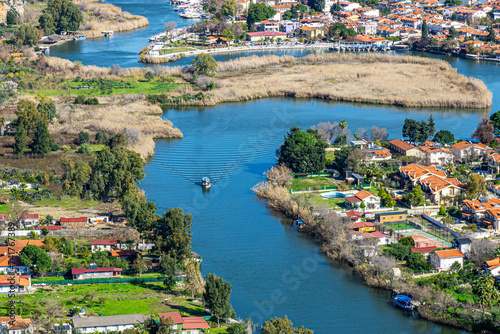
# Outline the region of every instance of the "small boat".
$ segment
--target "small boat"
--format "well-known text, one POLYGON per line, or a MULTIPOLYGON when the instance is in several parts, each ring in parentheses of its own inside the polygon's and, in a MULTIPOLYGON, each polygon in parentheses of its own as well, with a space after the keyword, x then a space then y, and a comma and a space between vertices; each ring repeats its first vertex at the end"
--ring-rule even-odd
POLYGON ((202 177, 202 186, 203 188, 207 188, 207 189, 211 187, 211 182, 209 178, 207 177, 202 177))
POLYGON ((114 35, 114 31, 113 30, 109 30, 107 31, 102 31, 102 33, 104 36, 105 37, 110 37, 114 35))
POLYGON ((409 311, 412 311, 414 307, 413 300, 409 297, 405 295, 397 295, 394 299, 395 303, 397 306, 409 311))
POLYGON ((86 34, 78 34, 80 35, 75 35, 73 39, 76 40, 84 40, 88 37, 87 36, 86 34))

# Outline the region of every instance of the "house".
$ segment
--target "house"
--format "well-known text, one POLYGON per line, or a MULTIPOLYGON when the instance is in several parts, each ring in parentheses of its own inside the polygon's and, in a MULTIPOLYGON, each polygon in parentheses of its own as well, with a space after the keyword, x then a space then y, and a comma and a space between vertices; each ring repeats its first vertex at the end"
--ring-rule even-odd
POLYGON ((173 328, 176 333, 183 334, 193 334, 208 333, 210 327, 206 321, 203 317, 182 317, 179 312, 170 312, 166 313, 161 313, 157 315, 161 318, 159 319, 170 319, 173 328))
POLYGON ((118 276, 122 273, 122 268, 107 267, 99 268, 95 263, 91 263, 88 268, 72 268, 71 273, 74 280, 84 279, 99 278, 109 278, 118 276))
POLYGON ((280 22, 280 27, 283 32, 287 34, 293 33, 300 25, 300 23, 295 21, 288 20, 284 20, 280 22))
POLYGON ((431 253, 430 258, 430 262, 433 267, 439 271, 447 270, 457 261, 460 265, 461 268, 463 264, 463 260, 464 254, 458 249, 447 249, 445 250, 435 251, 431 253))
POLYGON ((92 253, 98 251, 111 251, 117 249, 118 249, 118 240, 116 239, 91 239, 90 241, 91 251, 92 253))
POLYGON ((30 318, 23 319, 20 315, 15 315, 13 320, 11 317, 0 317, 1 329, 1 334, 33 334, 33 328, 32 323, 30 318))
POLYGON ((399 155, 408 156, 422 157, 422 151, 418 148, 399 139, 394 139, 389 141, 390 146, 390 150, 399 155))
POLYGON ((491 199, 471 200, 464 200, 460 205, 460 209, 459 214, 460 212, 462 218, 467 219, 471 222, 478 223, 482 221, 486 212, 491 209, 495 209, 500 208, 500 199, 496 198, 489 198, 491 199))
POLYGON ((324 32, 321 28, 313 26, 309 26, 303 25, 305 26, 300 27, 298 31, 300 36, 304 36, 313 39, 320 37, 323 37, 324 32))
POLYGON ((495 208, 493 209, 489 209, 485 212, 481 223, 487 228, 489 229, 493 229, 496 233, 500 231, 500 208, 495 208))
POLYGON ((75 217, 67 218, 61 217, 60 220, 60 225, 66 228, 82 228, 86 227, 88 221, 88 217, 75 217))
POLYGON ((37 246, 41 248, 44 246, 44 241, 42 240, 34 240, 22 239, 20 240, 15 240, 15 241, 14 245, 18 247, 23 247, 23 248, 29 245, 33 245, 37 246))
POLYGON ((350 219, 352 221, 356 221, 362 218, 362 214, 360 212, 352 210, 351 210, 346 213, 346 214, 350 219))
POLYGON ((104 223, 108 223, 109 221, 109 217, 107 216, 97 216, 93 217, 89 217, 88 219, 88 222, 93 224, 104 223))
POLYGON ((388 149, 386 148, 381 147, 373 143, 370 143, 364 148, 360 150, 365 154, 366 158, 364 158, 368 161, 373 161, 377 162, 379 161, 390 160, 392 157, 392 155, 388 149))
POLYGON ((449 163, 453 163, 454 159, 454 154, 448 149, 442 147, 441 144, 435 144, 431 142, 431 145, 423 145, 419 146, 420 149, 424 154, 429 165, 444 165, 449 163))
POLYGON ((4 274, 15 273, 19 273, 23 275, 27 275, 30 274, 30 266, 25 266, 21 264, 21 262, 20 257, 16 255, 11 257, 8 256, 10 255, 2 255, 4 256, 0 256, 0 273, 6 273, 4 274))
POLYGON ((425 257, 423 258, 428 258, 433 251, 438 247, 435 246, 432 246, 428 247, 417 247, 409 249, 413 252, 417 252, 420 253, 425 257))
POLYGON ((7 294, 10 292, 11 286, 15 286, 15 293, 30 293, 32 285, 31 284, 31 275, 17 275, 13 276, 9 275, 0 275, 0 294, 7 294))
POLYGON ((500 154, 496 153, 494 153, 489 156, 488 157, 488 172, 496 174, 500 172, 500 154))
POLYGON ((258 25, 258 29, 259 31, 278 32, 279 30, 279 24, 277 21, 273 21, 265 20, 257 24, 258 25))
POLYGON ((60 225, 47 225, 45 226, 40 226, 40 231, 44 231, 42 230, 47 229, 49 231, 61 230, 62 228, 62 226, 60 225))
POLYGON ((488 274, 494 277, 496 277, 500 276, 500 258, 498 257, 492 260, 488 261, 486 261, 483 265, 483 270, 488 274))
POLYGON ((71 324, 66 322, 61 322, 63 323, 55 323, 53 329, 54 329, 54 333, 63 334, 72 334, 73 331, 72 330, 71 324))
POLYGON ((365 222, 359 221, 361 222, 357 222, 345 225, 348 227, 348 228, 354 231, 361 232, 371 232, 376 230, 375 226, 373 223, 369 222, 365 222))
POLYGON ((378 245, 386 245, 391 244, 391 238, 390 236, 378 231, 377 231, 369 233, 372 235, 372 236, 378 239, 378 245))
POLYGON ((345 171, 344 169, 344 178, 347 184, 350 185, 362 185, 366 182, 365 181, 364 177, 351 171, 346 169, 345 171))
POLYGON ((350 196, 345 198, 346 203, 352 207, 360 207, 362 202, 363 203, 364 203, 366 209, 379 209, 380 207, 380 197, 368 191, 364 190, 362 190, 355 194, 356 195, 350 196))
POLYGON ((381 223, 389 223, 406 222, 406 212, 401 211, 399 212, 377 213, 376 215, 376 219, 381 223))
POLYGON ((471 240, 468 238, 459 238, 454 241, 454 245, 465 255, 468 255, 470 252, 471 254, 471 240))
POLYGON ((248 40, 252 42, 255 42, 269 40, 273 39, 276 40, 282 40, 286 38, 288 34, 276 31, 260 31, 258 32, 250 32, 246 33, 247 39, 248 40))
POLYGON ((122 259, 126 259, 133 255, 140 254, 138 251, 134 250, 112 250, 110 254, 112 255, 110 256, 118 257, 122 259))
POLYGON ((20 223, 24 225, 35 225, 39 223, 39 214, 22 214, 24 215, 20 215, 19 220, 20 223))
POLYGON ((144 316, 143 314, 133 314, 109 316, 89 317, 79 314, 72 317, 71 319, 73 327, 80 333, 85 334, 85 333, 110 332, 121 332, 127 329, 134 329, 138 325, 143 325, 148 316, 144 316))
POLYGON ((458 143, 451 145, 452 151, 456 159, 462 161, 467 162, 474 161, 478 160, 486 154, 491 148, 481 143, 472 143, 468 141, 463 141, 458 143))

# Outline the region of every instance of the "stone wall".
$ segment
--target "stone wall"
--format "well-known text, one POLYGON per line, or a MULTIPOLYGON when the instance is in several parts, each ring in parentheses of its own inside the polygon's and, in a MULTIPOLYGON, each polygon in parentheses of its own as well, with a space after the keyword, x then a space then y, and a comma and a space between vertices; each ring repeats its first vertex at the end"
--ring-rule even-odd
POLYGON ((26 6, 25 0, 0 0, 0 23, 5 23, 6 21, 7 12, 12 8, 15 8, 22 18, 24 14, 25 4, 26 6))

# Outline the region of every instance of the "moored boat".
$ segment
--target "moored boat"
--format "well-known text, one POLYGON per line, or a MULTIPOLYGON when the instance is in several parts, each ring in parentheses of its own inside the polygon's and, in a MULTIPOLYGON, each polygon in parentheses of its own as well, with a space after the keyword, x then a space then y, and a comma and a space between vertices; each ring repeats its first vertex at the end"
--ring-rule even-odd
POLYGON ((412 311, 414 307, 413 300, 409 297, 405 295, 396 295, 394 299, 395 303, 397 306, 409 311, 412 311))
POLYGON ((110 37, 114 35, 114 31, 112 30, 108 30, 106 31, 102 31, 102 33, 104 36, 105 37, 110 37))
POLYGON ((80 35, 75 35, 73 39, 76 40, 84 40, 88 37, 87 36, 86 34, 78 34, 80 35))
POLYGON ((203 188, 207 188, 207 189, 211 187, 211 182, 209 178, 207 177, 202 177, 202 186, 203 188))

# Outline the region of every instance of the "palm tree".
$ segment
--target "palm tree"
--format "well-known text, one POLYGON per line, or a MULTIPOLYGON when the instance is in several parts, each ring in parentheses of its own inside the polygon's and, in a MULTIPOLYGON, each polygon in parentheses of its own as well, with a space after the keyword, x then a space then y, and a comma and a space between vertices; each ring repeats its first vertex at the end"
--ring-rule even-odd
POLYGON ((343 120, 339 123, 339 127, 343 130, 345 130, 348 126, 348 124, 346 120, 345 119, 343 120))
POLYGON ((455 170, 455 165, 451 162, 450 162, 446 165, 445 169, 449 174, 450 176, 455 170))

